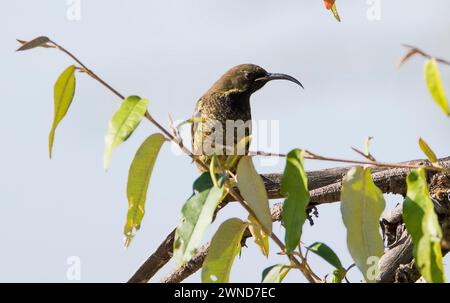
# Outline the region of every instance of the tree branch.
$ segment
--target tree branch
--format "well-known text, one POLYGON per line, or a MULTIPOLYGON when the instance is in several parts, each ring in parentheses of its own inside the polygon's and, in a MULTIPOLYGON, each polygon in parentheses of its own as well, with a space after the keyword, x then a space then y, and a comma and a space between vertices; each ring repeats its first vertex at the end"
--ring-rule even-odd
MULTIPOLYGON (((311 197, 310 206, 316 206, 323 204, 337 202, 340 200, 341 183, 342 178, 348 171, 352 167, 338 167, 316 171, 308 172, 308 185, 310 190, 311 197)), ((141 266, 138 270, 128 282, 131 283, 144 283, 149 281, 154 275, 161 268, 169 261, 172 256, 174 231, 172 232, 157 249, 141 266)), ((406 194, 406 186, 405 179, 410 170, 407 168, 384 168, 374 167, 372 170, 372 177, 376 185, 381 189, 383 193, 406 194)), ((166 282, 178 282, 189 276, 200 268, 206 254, 205 245, 200 252, 187 264, 175 271, 170 275, 162 280, 166 282)), ((276 199, 283 198, 280 192, 280 188, 281 174, 267 174, 262 176, 268 193, 269 199, 276 199)), ((276 204, 272 209, 272 214, 277 214, 273 219, 278 221, 281 220, 281 214, 282 204, 276 204)), ((402 163, 409 165, 418 165, 429 164, 428 160, 415 160, 402 163)), ((450 167, 450 157, 440 159, 440 164, 444 167, 450 167)), ((428 176, 433 176, 439 172, 434 171, 428 171, 428 176)), ((229 196, 225 202, 234 201, 229 196)))

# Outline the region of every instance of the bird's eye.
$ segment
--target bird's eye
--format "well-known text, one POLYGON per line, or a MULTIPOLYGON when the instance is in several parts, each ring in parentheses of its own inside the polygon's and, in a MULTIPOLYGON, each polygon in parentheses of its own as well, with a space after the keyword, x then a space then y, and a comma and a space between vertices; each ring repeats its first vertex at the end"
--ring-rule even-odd
POLYGON ((448 191, 447 194, 447 200, 450 201, 450 191, 448 191))
POLYGON ((244 76, 247 80, 251 80, 252 76, 250 72, 244 72, 244 76))

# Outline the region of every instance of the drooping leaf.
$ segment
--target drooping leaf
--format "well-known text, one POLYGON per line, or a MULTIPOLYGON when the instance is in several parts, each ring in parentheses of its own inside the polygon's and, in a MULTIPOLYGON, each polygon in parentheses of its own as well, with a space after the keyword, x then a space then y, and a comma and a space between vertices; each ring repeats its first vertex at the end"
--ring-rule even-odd
POLYGON ((436 59, 432 58, 427 60, 425 64, 425 75, 426 83, 430 93, 436 102, 441 108, 445 113, 446 115, 450 115, 450 112, 448 103, 441 80, 441 79, 436 59))
POLYGON ((445 278, 443 270, 442 253, 440 243, 442 237, 442 233, 429 192, 424 168, 411 171, 407 178, 407 196, 403 205, 403 217, 407 230, 412 237, 413 245, 413 252, 416 266, 426 281, 436 283, 445 282, 445 278))
POLYGON ((302 228, 306 218, 306 208, 309 202, 310 197, 308 189, 308 181, 304 166, 304 152, 296 149, 290 152, 287 156, 286 161, 286 165, 281 182, 281 192, 283 196, 287 197, 283 205, 283 224, 286 230, 285 237, 286 253, 292 253, 299 244, 302 232, 302 228))
POLYGON ((317 242, 308 247, 308 250, 316 254, 321 257, 326 261, 337 269, 343 269, 342 263, 338 257, 332 249, 324 243, 317 242))
POLYGON ((265 269, 262 274, 262 283, 281 283, 286 276, 289 272, 291 268, 291 267, 283 265, 275 265, 265 269))
POLYGON ((66 115, 71 104, 75 93, 76 80, 75 77, 75 66, 71 65, 60 75, 56 82, 54 86, 54 115, 52 127, 49 134, 49 157, 52 158, 53 141, 54 143, 55 132, 58 125, 65 116, 66 115))
POLYGON ((108 169, 112 153, 122 142, 126 141, 140 123, 146 111, 149 102, 148 99, 142 99, 137 96, 130 96, 123 101, 118 111, 113 116, 110 122, 105 140, 104 164, 104 168, 108 169))
POLYGON ((174 257, 178 266, 180 266, 190 260, 201 245, 204 234, 211 223, 213 219, 214 213, 217 205, 224 199, 223 178, 219 178, 218 183, 220 187, 214 185, 208 173, 205 173, 199 178, 200 180, 194 183, 194 189, 196 192, 185 204, 182 209, 182 218, 180 223, 176 230, 174 244, 174 257))
POLYGON ((201 277, 203 283, 225 283, 229 282, 229 278, 232 265, 236 256, 241 251, 241 242, 243 234, 247 226, 247 224, 241 220, 236 218, 232 218, 223 223, 213 237, 208 253, 203 264, 201 277))
POLYGON ((436 155, 426 142, 421 138, 419 140, 419 145, 421 149, 427 157, 430 162, 434 163, 438 162, 437 156, 436 155))
POLYGON ((268 233, 271 233, 272 229, 272 219, 270 211, 268 197, 264 183, 260 175, 256 172, 251 157, 245 156, 241 158, 238 164, 237 171, 237 180, 240 193, 253 211, 259 221, 268 233))
POLYGON ((249 229, 253 237, 255 243, 260 249, 262 253, 265 257, 268 257, 269 253, 269 235, 262 230, 261 226, 252 215, 248 216, 249 229))
POLYGON ((368 275, 369 266, 368 262, 370 258, 382 256, 384 249, 383 241, 379 229, 379 223, 380 217, 385 207, 385 201, 382 192, 374 183, 371 176, 370 168, 354 167, 347 174, 343 180, 341 196, 341 210, 343 221, 347 231, 347 245, 351 255, 357 266, 364 276, 367 282, 374 282, 368 275))
POLYGON ((44 36, 40 36, 28 42, 22 43, 24 44, 15 51, 23 51, 28 50, 45 45, 50 42, 50 40, 49 38, 44 36))
POLYGON ((339 14, 335 3, 334 3, 331 8, 331 10, 335 18, 338 22, 341 22, 341 19, 339 14))
POLYGON ((136 231, 139 230, 145 211, 145 206, 148 188, 153 169, 160 150, 165 140, 164 135, 157 133, 148 137, 142 144, 137 151, 129 170, 127 185, 127 196, 129 205, 126 222, 124 229, 125 241, 125 247, 129 246, 133 238, 136 231))

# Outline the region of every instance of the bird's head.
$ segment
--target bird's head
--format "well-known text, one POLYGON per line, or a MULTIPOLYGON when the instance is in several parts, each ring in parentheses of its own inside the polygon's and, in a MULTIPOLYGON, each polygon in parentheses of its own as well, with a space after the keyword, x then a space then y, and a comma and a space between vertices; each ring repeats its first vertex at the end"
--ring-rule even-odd
POLYGON ((210 90, 217 92, 229 92, 233 91, 250 95, 263 87, 268 82, 274 80, 286 80, 295 83, 303 88, 302 84, 298 80, 291 76, 285 74, 275 73, 270 73, 259 66, 252 64, 242 64, 232 68, 223 75, 213 86, 210 90))

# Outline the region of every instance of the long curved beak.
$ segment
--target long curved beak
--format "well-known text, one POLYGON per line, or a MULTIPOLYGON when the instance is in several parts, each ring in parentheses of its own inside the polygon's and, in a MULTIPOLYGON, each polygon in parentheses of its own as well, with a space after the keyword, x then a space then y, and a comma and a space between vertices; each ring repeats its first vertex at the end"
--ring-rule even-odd
POLYGON ((262 81, 265 83, 266 83, 273 80, 286 80, 294 83, 298 85, 303 88, 304 88, 300 81, 293 77, 286 74, 276 73, 267 73, 267 75, 263 77, 259 78, 258 78, 254 81, 262 81))

